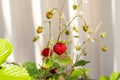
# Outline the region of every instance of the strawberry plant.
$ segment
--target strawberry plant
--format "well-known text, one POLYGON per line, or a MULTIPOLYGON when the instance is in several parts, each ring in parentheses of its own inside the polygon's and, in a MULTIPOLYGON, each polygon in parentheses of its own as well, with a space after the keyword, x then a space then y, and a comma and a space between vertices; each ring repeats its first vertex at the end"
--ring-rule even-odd
MULTIPOLYGON (((82 60, 81 56, 82 57, 87 55, 87 51, 86 50, 89 44, 90 43, 96 40, 95 37, 97 32, 101 25, 100 23, 95 29, 92 29, 92 27, 90 27, 83 15, 79 12, 80 8, 80 6, 85 2, 88 0, 80 0, 77 2, 74 0, 73 9, 75 12, 74 16, 73 17, 70 21, 65 21, 69 19, 66 19, 64 10, 63 10, 65 6, 66 0, 64 0, 62 5, 60 9, 58 8, 54 8, 50 10, 46 11, 45 17, 46 15, 46 19, 47 20, 43 21, 42 25, 38 26, 37 30, 36 31, 38 35, 34 37, 33 41, 35 42, 36 41, 40 39, 40 33, 41 35, 44 31, 45 26, 43 24, 47 23, 49 27, 49 40, 45 43, 47 43, 43 49, 40 53, 43 57, 43 59, 41 59, 43 63, 41 64, 37 64, 39 65, 38 69, 35 65, 36 65, 35 63, 27 62, 23 64, 25 68, 26 68, 33 79, 38 80, 76 80, 79 78, 83 79, 81 80, 87 80, 88 78, 88 76, 89 68, 84 67, 91 61, 86 60, 82 60), (74 52, 74 48, 72 51, 72 53, 68 53, 69 51, 68 45, 72 43, 72 41, 69 37, 78 38, 80 37, 79 28, 76 28, 79 26, 72 25, 75 19, 80 19, 82 20, 81 24, 83 25, 78 27, 82 27, 84 33, 90 36, 81 42, 78 42, 82 44, 78 45, 80 44, 74 46, 76 51, 79 51, 79 53, 74 52), (58 19, 58 25, 56 25, 58 28, 58 33, 57 37, 53 38, 51 37, 55 37, 52 34, 52 24, 53 18, 58 19), (78 35, 72 35, 71 33, 72 31, 78 33, 78 35), (59 14, 58 15, 56 18, 55 14, 59 14), (65 36, 65 39, 62 38, 62 36, 65 36), (72 27, 72 30, 69 29, 72 27), (72 57, 77 56, 74 58, 72 57), (76 4, 77 3, 79 4, 76 4)), ((107 51, 107 46, 103 46, 101 49, 103 52, 107 51)), ((106 35, 102 32, 99 36, 103 39, 105 36, 106 35)))

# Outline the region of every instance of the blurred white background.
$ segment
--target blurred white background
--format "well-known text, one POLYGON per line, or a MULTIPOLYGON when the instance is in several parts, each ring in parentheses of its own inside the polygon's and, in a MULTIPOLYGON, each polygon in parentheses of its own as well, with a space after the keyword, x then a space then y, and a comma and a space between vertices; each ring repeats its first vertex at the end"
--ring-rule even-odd
MULTIPOLYGON (((45 12, 52 8, 57 7, 59 8, 63 0, 0 0, 0 38, 6 38, 11 41, 11 42, 14 46, 14 51, 12 55, 10 56, 8 60, 17 62, 22 63, 26 61, 34 61, 38 63, 41 63, 41 57, 40 52, 43 48, 45 46, 43 46, 47 40, 48 29, 46 28, 43 35, 42 33, 40 36, 40 40, 35 43, 31 42, 35 34, 36 36, 35 30, 39 24, 40 25, 45 18, 45 12)), ((119 38, 120 32, 120 15, 119 17, 120 11, 120 4, 119 6, 120 0, 88 0, 87 4, 82 5, 81 12, 82 10, 84 14, 87 19, 88 24, 94 28, 95 27, 102 21, 103 23, 102 27, 102 31, 105 31, 107 36, 102 42, 108 46, 108 51, 105 53, 101 52, 99 48, 103 45, 97 42, 96 43, 91 45, 88 49, 89 55, 88 53, 87 59, 91 61, 91 62, 88 66, 92 68, 91 73, 91 77, 97 79, 101 75, 110 75, 111 72, 116 71, 120 71, 120 53, 119 55, 120 49, 120 36, 119 38)), ((67 0, 65 9, 64 10, 68 19, 71 19, 72 13, 74 13, 71 8, 72 4, 72 0, 67 0)), ((56 19, 52 19, 54 20, 52 32, 53 35, 57 33, 57 23, 56 19)), ((77 44, 76 43, 76 40, 75 39, 73 45, 77 44)), ((46 26, 48 25, 43 25, 46 26)))

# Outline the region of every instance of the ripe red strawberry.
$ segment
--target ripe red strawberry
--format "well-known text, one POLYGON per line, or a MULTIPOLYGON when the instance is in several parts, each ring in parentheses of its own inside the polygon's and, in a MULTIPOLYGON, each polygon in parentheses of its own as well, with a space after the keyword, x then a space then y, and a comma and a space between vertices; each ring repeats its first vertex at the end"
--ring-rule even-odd
POLYGON ((50 70, 50 73, 55 74, 57 70, 57 68, 54 68, 50 70))
POLYGON ((44 48, 42 51, 42 55, 45 57, 48 57, 50 53, 50 56, 52 56, 52 49, 48 48, 44 48))
POLYGON ((67 48, 64 43, 57 43, 53 46, 55 47, 53 48, 55 53, 59 55, 61 55, 65 52, 67 48))

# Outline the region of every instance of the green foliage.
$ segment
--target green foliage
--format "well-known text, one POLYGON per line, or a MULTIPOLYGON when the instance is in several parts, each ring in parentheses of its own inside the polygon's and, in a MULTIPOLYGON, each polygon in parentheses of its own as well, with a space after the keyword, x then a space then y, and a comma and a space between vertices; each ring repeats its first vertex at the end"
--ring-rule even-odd
POLYGON ((120 72, 113 72, 110 76, 110 80, 116 80, 120 79, 120 72))
POLYGON ((100 80, 109 80, 109 77, 107 76, 102 76, 101 75, 100 80))
POLYGON ((60 65, 56 62, 54 62, 54 65, 53 63, 52 67, 59 68, 60 68, 60 65))
POLYGON ((89 61, 81 60, 80 60, 76 62, 74 66, 76 67, 79 66, 85 66, 88 62, 89 64, 89 61))
MULTIPOLYGON (((31 78, 27 72, 26 69, 21 66, 11 64, 7 64, 3 66, 1 66, 0 71, 0 80, 31 80, 31 78)), ((0 39, 0 65, 7 59, 12 52, 13 50, 13 46, 12 45, 8 40, 4 39, 0 39)))
POLYGON ((79 38, 79 36, 72 36, 75 38, 79 38))
POLYGON ((111 77, 105 76, 100 76, 100 80, 119 80, 120 78, 120 72, 114 72, 109 76, 111 77))
POLYGON ((38 78, 46 72, 42 69, 37 69, 36 64, 33 62, 27 62, 23 64, 23 67, 26 68, 26 69, 31 77, 36 78, 34 79, 38 78))
POLYGON ((10 64, 7 65, 2 67, 2 69, 0 69, 0 80, 31 80, 31 78, 27 72, 26 69, 21 66, 10 64))
POLYGON ((39 79, 41 76, 42 78, 45 73, 45 70, 43 69, 38 69, 37 73, 39 76, 38 75, 39 79))
POLYGON ((55 55, 54 58, 56 60, 58 60, 56 61, 63 65, 69 65, 72 61, 70 57, 71 56, 65 55, 60 55, 62 56, 55 55))
POLYGON ((60 66, 60 64, 56 62, 54 62, 54 65, 53 63, 52 68, 57 68, 57 71, 63 71, 64 69, 64 67, 62 66, 60 66))
POLYGON ((52 58, 46 58, 45 62, 44 66, 45 64, 45 67, 49 68, 50 67, 54 64, 54 60, 53 62, 52 58))
POLYGON ((13 51, 13 47, 11 43, 10 45, 10 42, 8 40, 4 39, 0 39, 0 65, 3 63, 12 52, 13 51))
POLYGON ((79 78, 80 77, 84 79, 82 80, 87 80, 88 78, 88 74, 87 73, 91 70, 88 68, 79 68, 75 70, 74 69, 70 76, 70 80, 75 80, 79 78))
POLYGON ((72 80, 77 79, 80 75, 84 74, 83 73, 81 69, 77 69, 73 71, 70 76, 70 80, 72 80))

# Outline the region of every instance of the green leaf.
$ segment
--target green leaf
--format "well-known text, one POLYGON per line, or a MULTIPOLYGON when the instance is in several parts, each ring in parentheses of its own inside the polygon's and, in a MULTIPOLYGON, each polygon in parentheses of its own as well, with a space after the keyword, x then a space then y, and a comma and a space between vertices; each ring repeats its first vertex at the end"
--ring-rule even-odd
POLYGON ((107 76, 100 76, 100 80, 109 80, 109 77, 107 76))
POLYGON ((55 61, 53 65, 51 66, 53 67, 58 68, 62 67, 56 62, 55 61))
POLYGON ((82 70, 78 69, 75 70, 71 73, 70 78, 72 80, 76 79, 81 75, 83 74, 82 70))
POLYGON ((76 67, 79 66, 84 66, 88 63, 91 63, 89 61, 81 60, 80 60, 76 62, 74 66, 76 67))
POLYGON ((43 77, 45 73, 45 70, 43 69, 39 69, 38 72, 39 77, 43 77))
POLYGON ((46 58, 45 63, 45 67, 49 68, 50 67, 54 64, 54 60, 53 62, 52 58, 46 58))
POLYGON ((31 80, 31 78, 27 72, 27 70, 21 66, 10 64, 8 65, 6 65, 1 68, 3 69, 0 69, 0 80, 31 80))
POLYGON ((116 80, 120 79, 120 72, 113 72, 110 77, 110 80, 116 80))
POLYGON ((0 39, 0 65, 5 61, 12 52, 13 51, 13 47, 8 40, 4 39, 0 39))
POLYGON ((31 77, 36 78, 38 78, 39 77, 38 70, 35 63, 33 62, 27 62, 23 64, 23 67, 26 68, 26 69, 31 77))
POLYGON ((62 56, 56 55, 55 54, 55 58, 54 56, 55 60, 57 60, 60 64, 64 65, 67 65, 71 63, 72 61, 70 57, 71 56, 69 56, 65 54, 66 55, 60 55, 62 56))
POLYGON ((64 66, 60 66, 60 63, 54 62, 54 65, 53 63, 52 68, 57 68, 57 72, 58 72, 61 71, 59 72, 64 71, 65 67, 64 66))
POLYGON ((92 69, 88 68, 82 68, 82 72, 83 70, 86 74, 87 73, 92 69))
POLYGON ((75 38, 79 38, 79 36, 72 36, 75 38))

